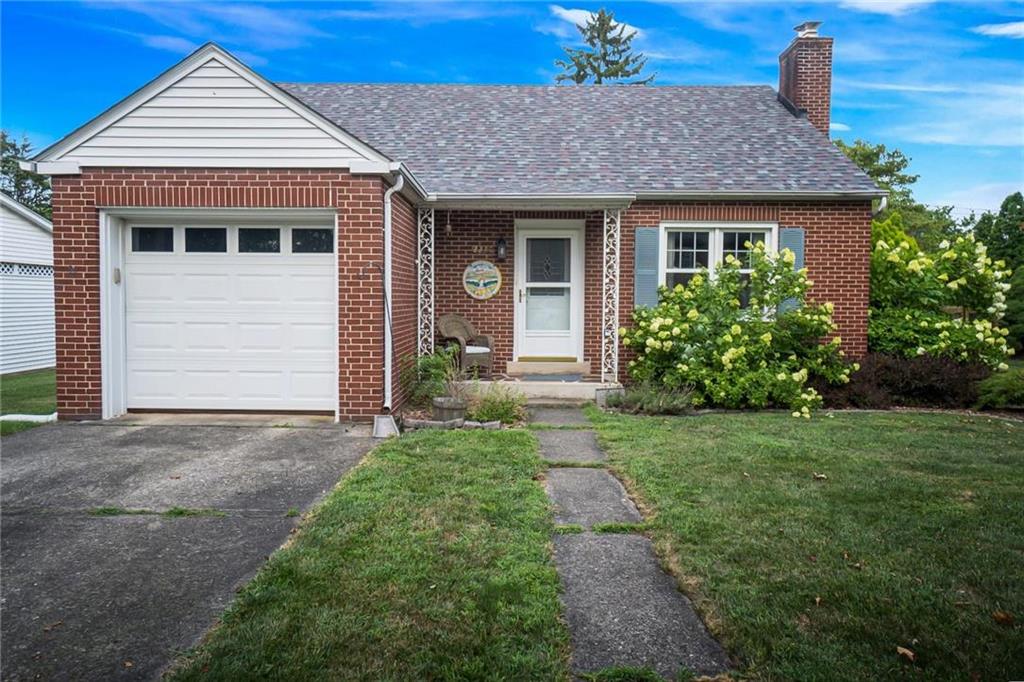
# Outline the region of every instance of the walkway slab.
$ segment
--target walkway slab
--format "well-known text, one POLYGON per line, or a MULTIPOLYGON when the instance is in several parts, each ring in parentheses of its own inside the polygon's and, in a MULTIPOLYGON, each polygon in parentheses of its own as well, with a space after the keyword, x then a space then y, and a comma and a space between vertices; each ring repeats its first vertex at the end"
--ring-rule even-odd
POLYGON ((711 637, 689 601, 678 589, 673 579, 661 570, 648 539, 639 535, 584 534, 554 536, 555 561, 563 584, 562 598, 572 640, 572 666, 575 673, 593 672, 612 666, 647 666, 666 678, 675 679, 683 668, 699 675, 714 675, 728 670, 728 659, 721 646, 711 637))
POLYGON ((604 461, 607 457, 598 445, 594 432, 585 430, 537 430, 535 434, 540 444, 540 453, 543 459, 550 461, 583 463, 604 461))
POLYGON ((588 425, 591 424, 581 409, 577 407, 530 407, 529 414, 531 423, 558 426, 565 426, 588 425))
POLYGON ((556 468, 548 470, 546 481, 548 495, 555 507, 555 523, 560 524, 578 524, 588 529, 598 523, 622 522, 629 523, 641 522, 642 518, 620 482, 605 470, 585 468, 556 468))

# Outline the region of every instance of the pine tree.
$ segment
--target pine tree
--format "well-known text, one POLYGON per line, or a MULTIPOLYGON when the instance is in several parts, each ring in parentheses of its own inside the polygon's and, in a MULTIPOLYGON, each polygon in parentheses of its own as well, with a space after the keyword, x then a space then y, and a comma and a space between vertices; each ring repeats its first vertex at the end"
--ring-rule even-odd
MULTIPOLYGON (((556 82, 571 81, 577 84, 586 83, 590 78, 594 84, 601 84, 607 81, 619 81, 637 76, 645 67, 647 60, 642 54, 633 51, 631 44, 636 35, 635 31, 628 31, 625 25, 615 22, 613 13, 602 8, 596 13, 591 14, 585 26, 576 25, 588 48, 574 48, 562 46, 567 58, 554 63, 564 71, 556 77, 556 82)), ((653 81, 655 74, 631 82, 631 84, 648 84, 653 81)))
POLYGON ((15 140, 5 131, 0 131, 0 190, 7 194, 12 198, 49 219, 51 215, 50 190, 50 182, 47 177, 33 172, 21 170, 17 161, 30 158, 34 151, 26 137, 19 142, 15 140))

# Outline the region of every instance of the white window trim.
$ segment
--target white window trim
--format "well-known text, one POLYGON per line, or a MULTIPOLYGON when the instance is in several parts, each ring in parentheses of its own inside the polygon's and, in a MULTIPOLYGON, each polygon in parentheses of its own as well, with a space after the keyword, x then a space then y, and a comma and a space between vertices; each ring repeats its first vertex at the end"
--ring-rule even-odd
MULTIPOLYGON (((769 251, 773 252, 777 250, 779 226, 777 222, 720 222, 664 221, 660 223, 658 258, 658 285, 665 285, 668 272, 667 261, 668 232, 673 230, 688 231, 705 231, 710 233, 709 246, 709 276, 714 278, 717 263, 723 258, 723 231, 764 231, 768 234, 766 245, 769 251)), ((673 268, 671 272, 690 272, 689 268, 681 270, 673 268)), ((702 268, 694 268, 695 273, 702 268)), ((750 272, 747 268, 741 272, 750 272)))

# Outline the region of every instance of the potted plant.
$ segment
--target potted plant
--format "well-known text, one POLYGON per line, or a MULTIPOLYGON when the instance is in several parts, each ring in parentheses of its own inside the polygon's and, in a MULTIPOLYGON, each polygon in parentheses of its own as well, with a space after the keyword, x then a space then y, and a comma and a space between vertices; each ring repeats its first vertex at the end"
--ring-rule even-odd
POLYGON ((449 353, 444 376, 445 395, 434 397, 432 401, 433 419, 439 421, 465 420, 467 406, 467 390, 464 382, 465 376, 459 365, 458 355, 454 353, 449 353))

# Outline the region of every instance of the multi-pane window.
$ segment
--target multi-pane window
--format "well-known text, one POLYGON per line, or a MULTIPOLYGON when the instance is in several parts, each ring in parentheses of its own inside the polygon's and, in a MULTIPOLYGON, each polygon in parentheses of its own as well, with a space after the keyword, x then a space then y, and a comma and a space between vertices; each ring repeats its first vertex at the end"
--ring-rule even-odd
POLYGON ((732 255, 741 262, 743 270, 750 266, 750 253, 752 245, 765 241, 767 234, 763 231, 722 231, 722 261, 727 255, 732 255))
MULTIPOLYGON (((761 241, 771 247, 771 228, 757 229, 752 228, 738 229, 726 227, 681 227, 667 226, 665 230, 663 272, 663 281, 666 286, 673 287, 678 284, 687 284, 696 273, 705 268, 713 278, 717 266, 725 261, 726 257, 731 255, 740 261, 742 278, 749 285, 750 254, 753 246, 761 241)), ((740 301, 745 308, 749 299, 749 286, 745 286, 740 301)))
POLYGON ((666 265, 666 286, 673 287, 678 284, 686 284, 699 270, 710 266, 711 246, 711 232, 706 230, 671 230, 667 232, 666 265))

